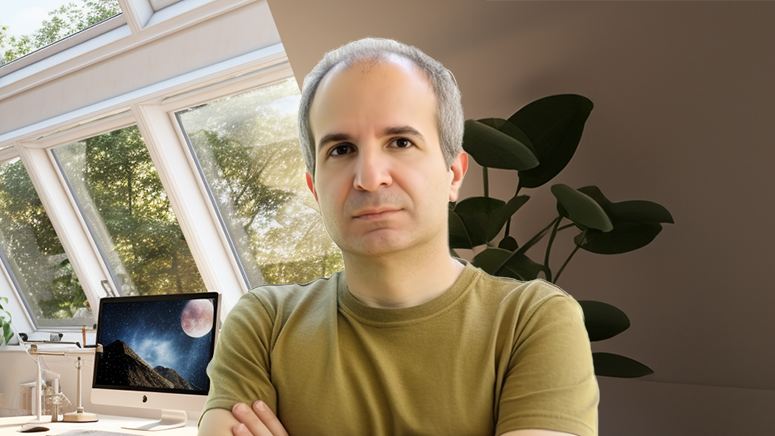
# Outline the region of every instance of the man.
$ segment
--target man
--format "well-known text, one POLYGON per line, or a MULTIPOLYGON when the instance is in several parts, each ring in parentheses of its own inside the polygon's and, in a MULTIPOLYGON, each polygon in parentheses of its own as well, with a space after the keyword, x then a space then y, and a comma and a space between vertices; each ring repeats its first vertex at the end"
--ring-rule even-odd
POLYGON ((589 343, 578 303, 561 290, 541 280, 527 283, 491 276, 449 255, 447 221, 448 201, 456 201, 469 159, 462 149, 463 116, 459 92, 449 71, 417 49, 388 40, 364 39, 329 53, 305 79, 300 108, 300 135, 308 171, 306 177, 329 233, 342 251, 345 270, 306 285, 262 286, 245 295, 224 322, 215 358, 210 366, 211 392, 200 425, 200 435, 467 435, 596 435, 598 391, 593 371, 589 343))

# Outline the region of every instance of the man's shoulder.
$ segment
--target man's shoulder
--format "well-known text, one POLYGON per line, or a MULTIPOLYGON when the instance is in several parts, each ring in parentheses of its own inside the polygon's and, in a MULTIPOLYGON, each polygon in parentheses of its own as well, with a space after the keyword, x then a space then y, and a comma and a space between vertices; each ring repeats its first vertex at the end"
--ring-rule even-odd
POLYGON ((289 312, 302 305, 320 305, 325 300, 336 301, 341 272, 340 270, 327 277, 322 277, 307 283, 275 284, 262 285, 252 289, 240 298, 238 306, 255 308, 258 304, 266 311, 273 315, 284 312, 289 312))
POLYGON ((476 285, 482 290, 488 292, 494 292, 506 296, 536 299, 543 299, 557 296, 573 298, 570 294, 558 286, 543 279, 539 278, 533 280, 525 281, 519 280, 514 278, 492 275, 476 267, 478 278, 476 285))
POLYGON ((534 310, 550 300, 555 299, 565 300, 574 306, 578 304, 572 296, 560 287, 543 279, 538 279, 523 281, 507 277, 495 276, 477 268, 477 278, 474 282, 474 292, 485 298, 497 299, 499 307, 510 306, 514 309, 519 308, 522 312, 534 310))

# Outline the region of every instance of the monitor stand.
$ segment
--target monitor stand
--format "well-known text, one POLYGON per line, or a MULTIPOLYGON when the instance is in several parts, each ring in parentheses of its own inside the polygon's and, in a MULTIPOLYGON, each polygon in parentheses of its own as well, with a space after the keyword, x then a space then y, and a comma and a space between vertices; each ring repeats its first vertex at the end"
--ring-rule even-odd
POLYGON ((180 410, 173 410, 161 409, 161 420, 142 425, 135 427, 121 427, 124 429, 134 430, 155 431, 169 430, 175 428, 184 427, 186 423, 187 419, 186 411, 180 410))

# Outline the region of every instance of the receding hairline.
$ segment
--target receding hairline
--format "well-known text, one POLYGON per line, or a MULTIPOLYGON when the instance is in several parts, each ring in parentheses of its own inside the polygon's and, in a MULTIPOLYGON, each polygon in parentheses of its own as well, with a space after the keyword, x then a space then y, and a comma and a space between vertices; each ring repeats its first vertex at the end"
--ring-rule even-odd
POLYGON ((349 60, 348 59, 342 60, 330 68, 319 81, 317 85, 309 106, 309 127, 312 134, 311 142, 316 154, 323 141, 316 140, 312 125, 313 112, 315 111, 317 98, 320 90, 323 86, 337 74, 362 65, 362 70, 363 76, 368 75, 375 67, 386 64, 395 64, 417 73, 422 77, 424 82, 431 92, 435 101, 435 108, 434 115, 438 122, 439 112, 439 100, 432 82, 427 72, 423 68, 410 58, 398 53, 388 51, 384 51, 349 60))

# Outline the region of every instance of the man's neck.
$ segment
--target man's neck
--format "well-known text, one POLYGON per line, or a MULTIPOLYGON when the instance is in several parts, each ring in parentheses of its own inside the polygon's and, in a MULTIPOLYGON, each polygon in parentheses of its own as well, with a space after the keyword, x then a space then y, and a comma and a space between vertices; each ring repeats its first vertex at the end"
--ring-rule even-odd
POLYGON ((440 295, 450 288, 464 269, 464 265, 449 256, 447 251, 427 256, 407 256, 399 254, 376 259, 345 255, 345 269, 348 288, 353 296, 368 306, 384 308, 402 308, 420 305, 440 295))

